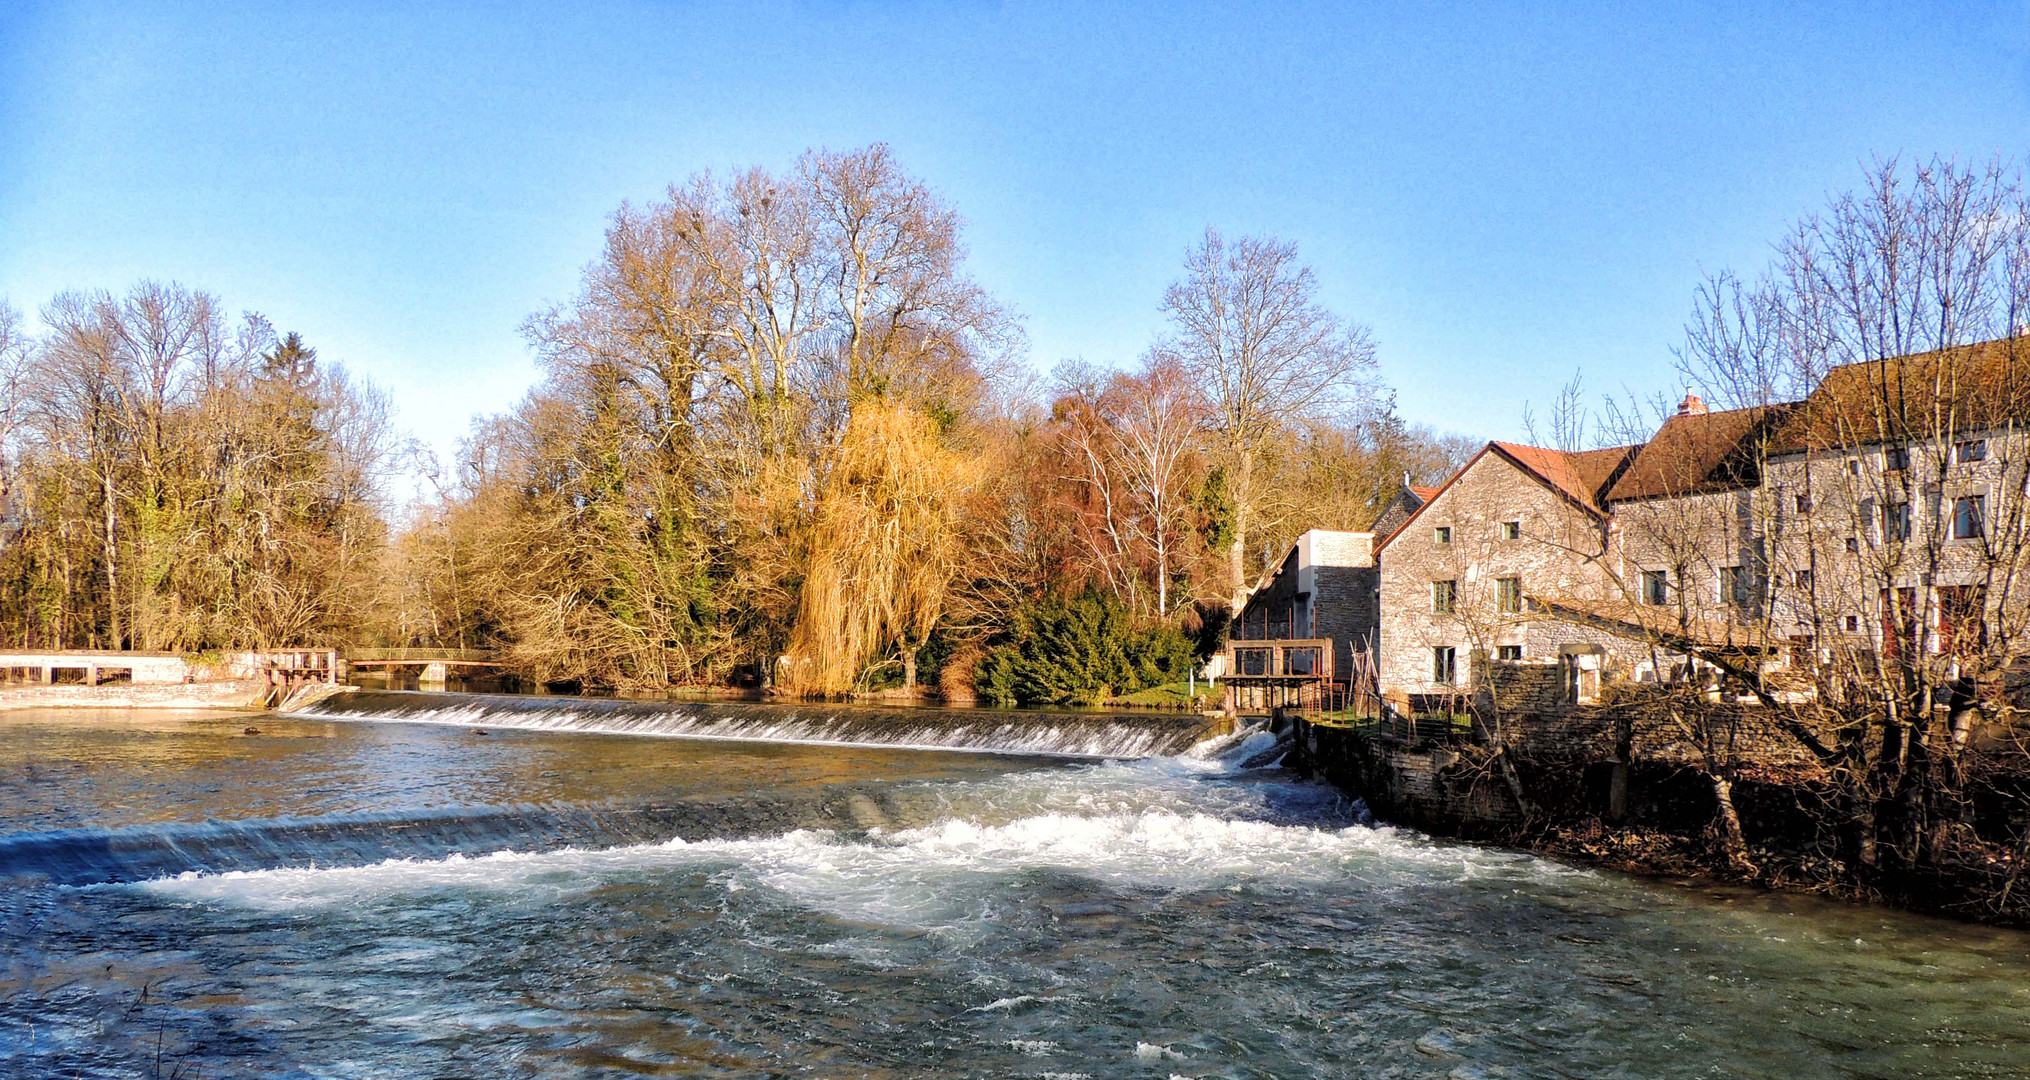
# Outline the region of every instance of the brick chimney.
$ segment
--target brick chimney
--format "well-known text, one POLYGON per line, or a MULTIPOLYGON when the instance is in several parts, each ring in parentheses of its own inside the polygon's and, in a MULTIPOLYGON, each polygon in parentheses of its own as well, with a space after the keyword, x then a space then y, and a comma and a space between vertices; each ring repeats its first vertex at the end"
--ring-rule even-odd
POLYGON ((1688 391, 1677 411, 1679 416, 1698 415, 1705 415, 1709 411, 1703 399, 1695 394, 1688 391))

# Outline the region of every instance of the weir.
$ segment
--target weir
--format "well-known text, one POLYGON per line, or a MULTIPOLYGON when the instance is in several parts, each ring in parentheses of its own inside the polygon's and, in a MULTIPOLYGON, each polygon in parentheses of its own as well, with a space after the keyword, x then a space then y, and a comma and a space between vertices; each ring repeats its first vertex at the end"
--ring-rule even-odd
POLYGON ((1225 718, 1185 714, 1074 713, 859 706, 829 704, 644 702, 606 699, 361 690, 286 711, 284 715, 308 719, 424 723, 455 726, 657 737, 1113 759, 1167 756, 1182 753, 1198 742, 1230 730, 1225 718))

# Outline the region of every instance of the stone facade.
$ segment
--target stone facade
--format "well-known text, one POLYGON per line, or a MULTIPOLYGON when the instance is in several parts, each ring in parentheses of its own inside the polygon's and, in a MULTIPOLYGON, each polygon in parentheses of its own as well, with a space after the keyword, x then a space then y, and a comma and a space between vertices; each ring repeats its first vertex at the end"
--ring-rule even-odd
POLYGON ((1618 600, 1621 592, 1610 571, 1615 551, 1611 519, 1596 507, 1545 480, 1502 444, 1489 444, 1388 540, 1380 555, 1380 687, 1384 694, 1443 694, 1467 691, 1489 663, 1585 667, 1598 679, 1607 669, 1626 670, 1632 661, 1629 644, 1609 633, 1547 615, 1545 601, 1591 605, 1618 600), (1443 679, 1440 649, 1451 649, 1451 679, 1443 679))
POLYGON ((1378 623, 1379 597, 1372 533, 1314 530, 1297 537, 1274 573, 1267 575, 1248 597, 1233 627, 1232 638, 1237 641, 1331 639, 1334 647, 1334 680, 1343 682, 1354 669, 1354 654, 1368 652, 1373 646, 1378 623))

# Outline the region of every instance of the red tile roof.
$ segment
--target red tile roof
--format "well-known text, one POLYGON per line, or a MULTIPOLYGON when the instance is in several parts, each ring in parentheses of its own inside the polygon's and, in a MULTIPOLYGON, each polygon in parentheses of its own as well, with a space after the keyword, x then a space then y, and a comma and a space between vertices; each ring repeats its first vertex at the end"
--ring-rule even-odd
POLYGON ((1591 511, 1603 514, 1605 489, 1613 482, 1641 448, 1641 444, 1588 451, 1570 452, 1511 443, 1495 442, 1490 445, 1559 492, 1591 511))
POLYGON ((1378 539, 1374 548, 1378 552, 1406 530, 1432 501, 1489 452, 1496 452, 1591 513, 1605 515, 1604 494, 1641 448, 1640 444, 1589 451, 1569 452, 1511 443, 1490 442, 1437 489, 1410 489, 1422 499, 1422 505, 1389 535, 1378 539))
POLYGON ((1759 482, 1759 445, 1792 416, 1795 406, 1783 405, 1702 413, 1681 413, 1668 418, 1604 496, 1611 501, 1698 494, 1750 486, 1759 482))

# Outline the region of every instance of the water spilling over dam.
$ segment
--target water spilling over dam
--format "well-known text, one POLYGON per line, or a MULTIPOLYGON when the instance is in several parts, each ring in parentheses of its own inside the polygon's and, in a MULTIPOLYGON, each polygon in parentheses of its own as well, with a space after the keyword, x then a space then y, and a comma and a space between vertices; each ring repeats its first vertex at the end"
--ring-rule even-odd
POLYGON ((357 720, 65 713, 0 717, 0 1076, 240 1076, 958 1076, 2017 1076, 2030 1050, 2030 938, 1806 899, 1644 881, 1365 824, 1357 804, 1273 767, 1278 747, 1260 732, 1136 761, 679 738, 616 738, 590 731, 357 720))
POLYGON ((595 698, 363 691, 330 698, 290 714, 309 719, 397 721, 475 727, 814 745, 882 746, 904 749, 1030 754, 1090 758, 1136 758, 1179 754, 1219 730, 1216 719, 1186 715, 876 707, 826 704, 644 702, 595 698))

